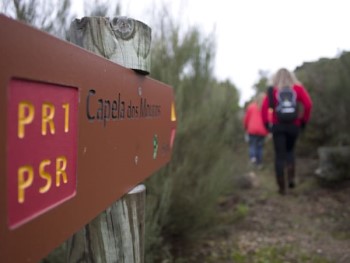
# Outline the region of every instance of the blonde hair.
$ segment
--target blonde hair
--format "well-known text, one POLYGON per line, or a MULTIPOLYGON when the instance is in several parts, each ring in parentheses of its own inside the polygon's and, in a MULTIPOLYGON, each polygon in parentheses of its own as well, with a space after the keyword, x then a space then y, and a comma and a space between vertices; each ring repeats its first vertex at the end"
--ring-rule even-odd
POLYGON ((264 92, 260 92, 255 96, 254 100, 257 104, 260 108, 261 107, 262 103, 263 100, 266 95, 264 92))
POLYGON ((286 86, 292 87, 295 84, 301 84, 299 80, 296 77, 293 72, 291 72, 285 68, 280 68, 272 78, 272 85, 277 88, 282 88, 286 86))

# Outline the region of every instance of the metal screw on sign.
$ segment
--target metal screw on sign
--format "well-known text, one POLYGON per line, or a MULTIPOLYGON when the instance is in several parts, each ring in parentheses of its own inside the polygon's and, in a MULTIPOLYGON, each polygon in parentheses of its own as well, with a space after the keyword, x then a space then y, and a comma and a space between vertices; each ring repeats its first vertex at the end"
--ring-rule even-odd
POLYGON ((135 161, 134 159, 136 166, 138 163, 138 158, 139 160, 138 156, 135 156, 135 161))
POLYGON ((157 158, 158 150, 158 137, 156 133, 153 138, 153 159, 156 159, 157 158))

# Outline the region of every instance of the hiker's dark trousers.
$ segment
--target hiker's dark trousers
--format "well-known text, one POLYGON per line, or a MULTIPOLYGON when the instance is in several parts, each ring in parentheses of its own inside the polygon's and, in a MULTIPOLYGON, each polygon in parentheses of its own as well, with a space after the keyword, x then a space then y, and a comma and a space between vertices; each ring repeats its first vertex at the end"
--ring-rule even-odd
POLYGON ((295 161, 294 152, 296 141, 298 137, 299 131, 299 127, 293 124, 275 124, 272 129, 274 146, 275 156, 275 169, 276 177, 284 177, 284 169, 287 165, 290 166, 294 166, 295 161))

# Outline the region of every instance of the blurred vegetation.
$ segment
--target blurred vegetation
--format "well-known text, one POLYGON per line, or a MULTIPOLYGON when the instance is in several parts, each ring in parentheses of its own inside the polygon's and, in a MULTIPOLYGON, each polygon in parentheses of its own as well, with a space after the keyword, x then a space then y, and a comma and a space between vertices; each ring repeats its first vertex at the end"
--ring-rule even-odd
MULTIPOLYGON (((216 211, 219 197, 232 190, 232 176, 239 165, 234 158, 234 151, 243 142, 243 132, 240 117, 242 110, 239 106, 239 93, 233 83, 228 80, 219 82, 213 74, 216 45, 214 32, 207 36, 196 27, 190 27, 185 31, 165 8, 155 12, 154 19, 156 25, 152 25, 152 60, 151 77, 171 85, 174 89, 176 101, 176 108, 178 125, 172 160, 168 165, 152 176, 145 182, 147 189, 145 262, 174 262, 181 254, 180 250, 189 242, 194 242, 210 232, 215 226, 218 219, 216 211)), ((311 121, 298 146, 299 151, 306 155, 315 155, 317 147, 324 145, 350 145, 350 123, 347 115, 350 111, 350 53, 343 53, 336 59, 321 59, 317 62, 307 63, 296 69, 296 74, 310 92, 314 105, 311 121)), ((70 21, 75 17, 70 10, 71 0, 55 1, 56 13, 51 12, 50 5, 44 1, 5 0, 2 4, 2 12, 40 28, 64 39, 70 21)), ((256 92, 265 91, 268 80, 267 72, 260 71, 260 79, 254 88, 256 92)), ((108 7, 101 3, 84 12, 94 15, 106 15, 108 7)), ((249 212, 243 205, 237 212, 240 217, 249 212)), ((120 6, 118 5, 112 15, 120 14, 120 6)), ((239 262, 240 255, 233 255, 235 261, 239 262)), ((274 259, 274 255, 266 257, 264 252, 264 258, 274 259)), ((267 253, 277 254, 273 249, 267 253)))
MULTIPOLYGON (((73 0, 52 0, 48 1, 36 0, 2 0, 0 3, 0 12, 10 17, 28 24, 62 39, 67 40, 68 38, 68 30, 73 19, 78 18, 72 9, 73 0)), ((120 14, 120 5, 117 3, 116 5, 112 5, 106 0, 83 0, 84 4, 84 12, 86 16, 104 16, 113 15, 115 16, 120 14)))
POLYGON ((8 16, 21 21, 42 30, 61 38, 65 39, 67 35, 67 31, 71 22, 73 15, 70 11, 71 5, 71 0, 58 0, 52 1, 30 0, 3 0, 0 6, 1 7, 0 12, 2 12, 8 16))
POLYGON ((174 150, 171 163, 158 173, 152 176, 146 181, 148 195, 147 206, 147 212, 148 218, 146 228, 146 262, 154 262, 169 257, 173 251, 174 245, 178 248, 181 243, 184 247, 187 242, 193 242, 215 225, 217 200, 230 185, 229 181, 232 170, 233 156, 232 152, 236 144, 235 135, 241 128, 238 116, 239 108, 238 104, 239 98, 237 90, 233 84, 228 81, 222 82, 217 81, 213 75, 213 67, 215 55, 215 36, 206 37, 196 28, 191 28, 181 34, 179 25, 163 10, 161 14, 157 16, 160 20, 157 29, 153 28, 151 77, 158 79, 173 86, 175 92, 178 126, 174 150))
POLYGON ((313 108, 311 121, 307 128, 307 132, 302 137, 298 147, 302 153, 311 155, 317 151, 317 147, 324 146, 331 146, 350 145, 350 124, 348 115, 350 112, 350 52, 343 52, 339 57, 331 59, 323 58, 315 62, 309 63, 305 63, 295 71, 297 76, 309 91, 313 101, 313 108))

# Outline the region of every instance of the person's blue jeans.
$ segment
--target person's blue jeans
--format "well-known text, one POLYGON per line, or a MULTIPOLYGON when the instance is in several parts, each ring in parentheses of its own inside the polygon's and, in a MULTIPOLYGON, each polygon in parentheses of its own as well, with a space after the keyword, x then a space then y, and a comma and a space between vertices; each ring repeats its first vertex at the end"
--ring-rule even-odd
POLYGON ((264 141, 264 136, 258 135, 253 135, 249 134, 249 154, 250 160, 255 160, 256 165, 257 164, 261 164, 262 162, 263 151, 264 141))

